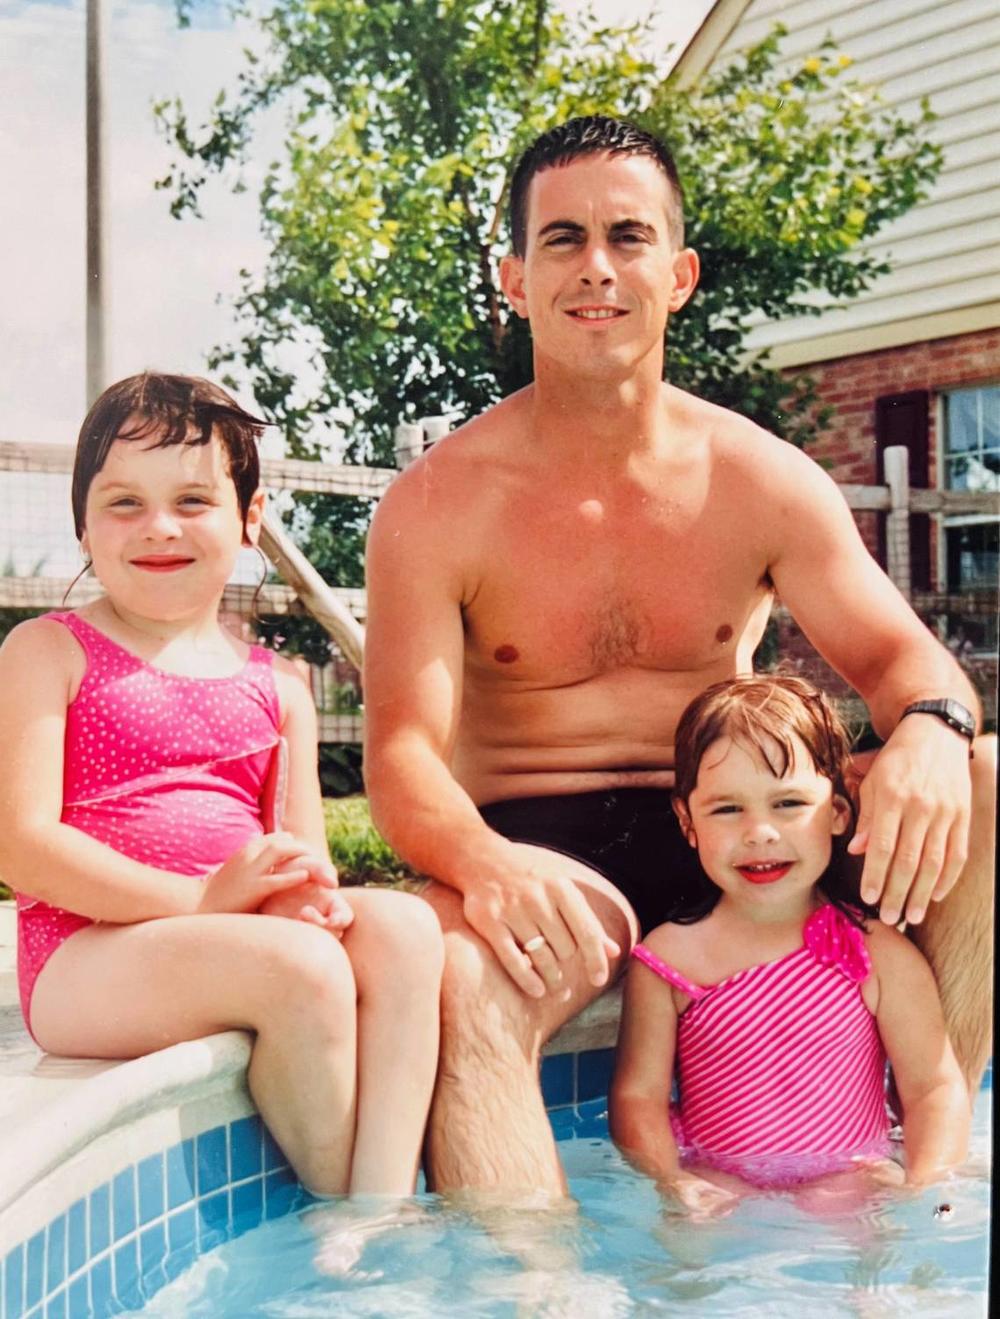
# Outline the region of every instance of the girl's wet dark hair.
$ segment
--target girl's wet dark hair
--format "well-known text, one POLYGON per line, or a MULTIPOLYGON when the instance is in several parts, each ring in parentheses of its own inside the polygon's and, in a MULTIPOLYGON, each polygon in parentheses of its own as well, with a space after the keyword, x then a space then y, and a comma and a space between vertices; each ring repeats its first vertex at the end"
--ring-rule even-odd
MULTIPOLYGON (((705 752, 721 738, 729 738, 746 746, 778 777, 786 775, 794 760, 793 734, 806 746, 817 772, 830 780, 834 794, 846 800, 850 811, 850 826, 843 834, 833 836, 830 864, 818 884, 827 899, 863 929, 863 917, 877 917, 878 908, 860 900, 861 859, 846 852, 857 818, 856 802, 848 784, 851 740, 847 728, 823 694, 801 678, 779 675, 760 675, 724 681, 710 686, 689 704, 678 725, 675 741, 675 774, 674 798, 687 808, 705 752)), ((666 919, 679 923, 693 923, 708 915, 721 897, 721 890, 701 871, 700 880, 679 896, 666 919)))
POLYGON ((513 251, 519 257, 525 256, 527 237, 527 205, 530 183, 536 174, 545 169, 568 164, 584 156, 600 154, 646 156, 659 166, 668 182, 671 202, 669 213, 670 238, 678 248, 682 247, 684 235, 683 190, 672 154, 663 142, 650 133, 629 122, 602 115, 591 115, 574 118, 540 135, 524 152, 515 166, 510 189, 509 216, 513 251))
POLYGON ((85 417, 79 435, 72 479, 72 505, 77 539, 82 537, 85 527, 86 500, 91 484, 104 465, 114 440, 153 440, 149 447, 155 448, 181 444, 207 444, 216 433, 224 449, 244 525, 251 499, 260 482, 258 440, 268 423, 245 411, 224 389, 200 377, 145 372, 114 383, 101 394, 85 417))

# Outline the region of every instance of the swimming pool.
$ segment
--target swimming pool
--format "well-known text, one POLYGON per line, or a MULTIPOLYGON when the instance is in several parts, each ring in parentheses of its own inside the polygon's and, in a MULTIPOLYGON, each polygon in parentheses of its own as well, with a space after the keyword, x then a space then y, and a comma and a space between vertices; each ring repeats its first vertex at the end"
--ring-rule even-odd
POLYGON ((989 1189, 986 1172, 989 1096, 979 1098, 971 1169, 949 1185, 904 1198, 886 1190, 860 1203, 804 1206, 787 1194, 767 1193, 746 1201, 730 1217, 708 1224, 692 1224, 678 1214, 666 1213, 651 1185, 625 1165, 606 1137, 602 1100, 586 1105, 567 1125, 575 1128, 561 1146, 578 1212, 570 1215, 526 1207, 512 1214, 488 1203, 451 1204, 426 1194, 396 1213, 376 1204, 350 1206, 301 1203, 287 1215, 219 1246, 156 1296, 142 1313, 158 1319, 243 1319, 250 1315, 407 1317, 527 1315, 620 1316, 691 1312, 725 1316, 865 1314, 985 1315, 989 1189), (940 1211, 945 1193, 951 1213, 940 1211))
MULTIPOLYGON (((190 1100, 129 1124, 124 1145, 119 1130, 97 1139, 51 1172, 67 1193, 55 1218, 50 1186, 42 1200, 49 1217, 37 1227, 39 1206, 26 1194, 14 1219, 29 1235, 11 1250, 0 1240, 0 1311, 5 1319, 79 1319, 137 1309, 152 1319, 269 1316, 448 1316, 635 1315, 688 1312, 719 1316, 828 1314, 974 1316, 986 1313, 990 1091, 978 1096, 970 1165, 950 1185, 907 1198, 888 1191, 859 1204, 806 1207, 787 1194, 773 1193, 747 1200, 726 1220, 697 1225, 664 1210, 651 1186, 627 1167, 607 1140, 603 1098, 612 1053, 610 1049, 545 1059, 546 1095, 578 1208, 571 1213, 420 1195, 397 1212, 382 1204, 321 1204, 304 1195, 237 1085, 206 1100, 192 1064, 190 1100), (85 1182, 67 1182, 66 1172, 90 1160, 85 1182), (946 1195, 951 1213, 937 1213, 946 1195)), ((209 1069, 217 1080, 222 1056, 233 1079, 242 1073, 244 1043, 219 1036, 209 1069)))

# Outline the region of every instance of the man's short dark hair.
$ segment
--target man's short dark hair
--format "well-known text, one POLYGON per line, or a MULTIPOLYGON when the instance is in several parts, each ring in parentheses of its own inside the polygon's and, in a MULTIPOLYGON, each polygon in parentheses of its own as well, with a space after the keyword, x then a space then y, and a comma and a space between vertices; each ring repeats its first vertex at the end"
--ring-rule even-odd
POLYGON ((667 147, 653 135, 629 122, 599 115, 592 115, 572 119, 542 134, 521 156, 515 168, 511 185, 509 208, 513 250, 520 257, 525 256, 527 233, 527 201, 530 182, 543 169, 567 164, 583 156, 599 154, 647 156, 658 164, 668 181, 671 199, 668 217, 670 237, 677 247, 683 246, 683 192, 673 158, 667 147))

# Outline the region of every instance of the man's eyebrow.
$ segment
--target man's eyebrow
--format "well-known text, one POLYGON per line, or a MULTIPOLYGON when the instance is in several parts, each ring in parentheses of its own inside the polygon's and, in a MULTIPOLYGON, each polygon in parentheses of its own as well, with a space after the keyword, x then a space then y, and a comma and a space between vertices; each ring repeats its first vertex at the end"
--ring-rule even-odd
POLYGON ((658 236, 658 231, 654 226, 637 219, 624 219, 611 225, 609 233, 613 236, 626 231, 638 231, 651 240, 655 240, 658 236))
POLYGON ((581 235, 586 233, 585 226, 576 222, 566 219, 558 219, 550 222, 540 229, 538 235, 539 238, 556 231, 563 231, 581 235))

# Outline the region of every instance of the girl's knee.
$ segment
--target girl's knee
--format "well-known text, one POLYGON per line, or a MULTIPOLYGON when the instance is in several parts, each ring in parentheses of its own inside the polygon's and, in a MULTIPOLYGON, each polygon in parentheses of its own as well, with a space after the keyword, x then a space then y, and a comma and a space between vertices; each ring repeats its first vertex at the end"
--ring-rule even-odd
POLYGON ((406 992, 439 986, 445 959, 444 940, 437 917, 427 903, 412 895, 394 891, 368 892, 366 904, 356 911, 355 922, 350 928, 348 946, 360 983, 371 981, 406 992))
POLYGON ((324 1009, 353 1014, 357 993, 350 962, 337 938, 327 930, 298 921, 276 919, 274 930, 268 932, 261 958, 261 982, 269 997, 278 996, 286 1003, 303 1004, 315 1011, 324 1009))

